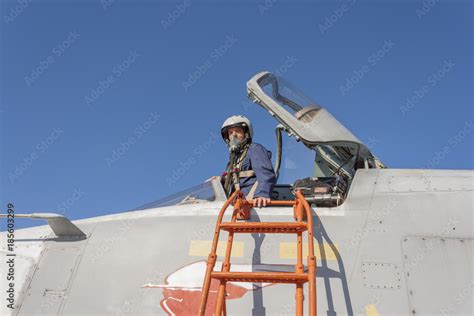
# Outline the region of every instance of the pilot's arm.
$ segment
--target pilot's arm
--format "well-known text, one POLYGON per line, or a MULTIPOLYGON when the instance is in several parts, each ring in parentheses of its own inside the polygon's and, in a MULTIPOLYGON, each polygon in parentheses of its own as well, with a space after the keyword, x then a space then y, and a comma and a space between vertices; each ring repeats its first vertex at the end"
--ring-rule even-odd
POLYGON ((257 207, 265 206, 270 200, 274 185, 276 184, 276 178, 271 159, 271 152, 265 149, 262 145, 258 144, 254 144, 251 149, 248 153, 251 164, 256 176, 258 183, 256 190, 254 194, 254 206, 259 206, 257 207))

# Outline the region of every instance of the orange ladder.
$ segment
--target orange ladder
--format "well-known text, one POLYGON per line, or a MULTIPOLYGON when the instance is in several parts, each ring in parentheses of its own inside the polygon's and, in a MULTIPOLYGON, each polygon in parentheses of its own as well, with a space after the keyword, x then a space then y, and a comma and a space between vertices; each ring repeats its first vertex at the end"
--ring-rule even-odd
POLYGON ((209 295, 211 279, 219 280, 219 285, 215 310, 215 315, 226 315, 226 282, 284 283, 296 285, 296 315, 303 316, 303 285, 308 281, 309 293, 309 315, 316 316, 316 259, 314 255, 313 230, 313 221, 310 207, 300 191, 296 192, 294 201, 272 201, 266 205, 275 206, 293 206, 295 222, 237 222, 238 219, 249 219, 252 203, 244 198, 241 192, 237 189, 225 203, 219 213, 215 229, 212 247, 207 262, 207 267, 203 285, 199 311, 199 315, 204 316, 209 295), (230 272, 230 260, 234 233, 281 233, 297 235, 297 260, 294 273, 282 272, 230 272), (224 261, 220 272, 214 271, 215 264, 217 259, 216 253, 221 229, 229 232, 224 261), (307 260, 308 272, 304 272, 304 267, 302 262, 303 250, 302 233, 308 231, 308 244, 309 248, 307 260), (222 222, 226 210, 232 202, 234 206, 231 222, 222 222))

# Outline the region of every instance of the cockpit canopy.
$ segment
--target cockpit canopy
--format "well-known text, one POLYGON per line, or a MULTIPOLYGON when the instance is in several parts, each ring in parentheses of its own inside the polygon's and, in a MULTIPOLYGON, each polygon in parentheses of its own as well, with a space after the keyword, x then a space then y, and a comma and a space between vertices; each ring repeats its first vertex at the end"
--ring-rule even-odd
POLYGON ((351 142, 357 144, 361 144, 361 141, 355 137, 352 133, 339 122, 326 110, 307 97, 285 80, 268 72, 261 72, 249 80, 247 84, 248 94, 251 99, 263 107, 292 133, 297 138, 308 144, 316 144, 337 141, 351 142))
MULTIPOLYGON (((327 177, 335 175, 342 175, 351 180, 357 168, 372 168, 383 167, 382 163, 375 157, 365 145, 325 109, 317 104, 285 80, 268 72, 260 72, 247 82, 247 91, 250 99, 268 111, 280 124, 277 128, 277 142, 281 142, 281 131, 284 131, 317 153, 314 176, 327 177)), ((281 156, 281 143, 277 147, 276 169, 278 170, 280 165, 279 156, 281 156)))

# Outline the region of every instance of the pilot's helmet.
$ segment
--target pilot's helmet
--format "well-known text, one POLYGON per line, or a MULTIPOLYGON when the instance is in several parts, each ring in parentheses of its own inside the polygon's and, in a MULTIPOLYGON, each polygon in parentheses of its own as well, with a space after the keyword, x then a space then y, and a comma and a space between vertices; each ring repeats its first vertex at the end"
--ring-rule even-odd
POLYGON ((226 119, 223 124, 221 130, 221 134, 223 139, 227 142, 227 138, 228 134, 227 132, 229 128, 234 127, 242 127, 248 132, 250 139, 253 137, 253 130, 252 125, 249 119, 242 115, 235 115, 226 119))

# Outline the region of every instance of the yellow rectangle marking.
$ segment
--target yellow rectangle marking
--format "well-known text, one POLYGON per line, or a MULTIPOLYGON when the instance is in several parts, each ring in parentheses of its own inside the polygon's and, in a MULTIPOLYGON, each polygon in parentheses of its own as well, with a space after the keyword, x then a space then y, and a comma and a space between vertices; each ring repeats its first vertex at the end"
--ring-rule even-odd
MULTIPOLYGON (((193 256, 206 257, 209 255, 212 245, 212 240, 191 240, 189 251, 189 256, 193 256)), ((232 246, 232 250, 231 257, 238 258, 243 257, 244 253, 244 242, 234 241, 232 246)), ((217 248, 217 256, 225 256, 227 241, 220 241, 217 248)))
POLYGON ((375 305, 373 304, 369 304, 365 306, 366 315, 369 316, 378 316, 379 314, 377 309, 375 305))
MULTIPOLYGON (((297 258, 297 246, 296 242, 280 242, 279 255, 281 259, 293 259, 297 258)), ((337 258, 331 247, 330 243, 323 243, 324 256, 321 253, 319 247, 319 243, 314 243, 315 248, 314 252, 317 259, 333 260, 337 260, 337 258), (323 256, 324 258, 320 258, 323 256)), ((308 256, 308 248, 309 248, 307 243, 303 243, 303 260, 308 256)), ((338 249, 337 244, 333 244, 336 249, 338 249)))

